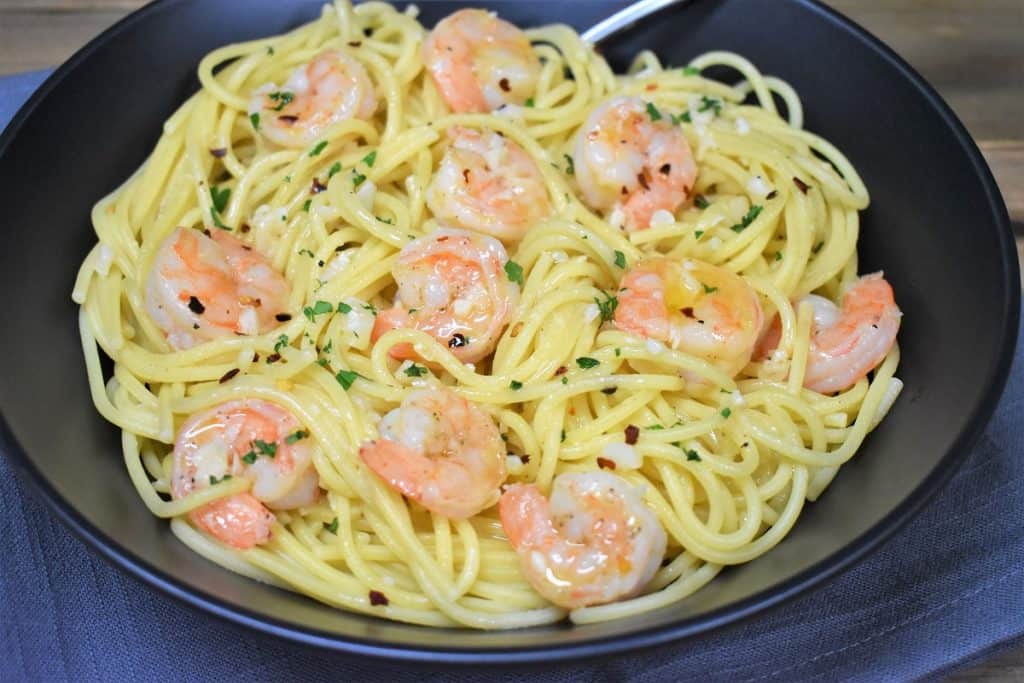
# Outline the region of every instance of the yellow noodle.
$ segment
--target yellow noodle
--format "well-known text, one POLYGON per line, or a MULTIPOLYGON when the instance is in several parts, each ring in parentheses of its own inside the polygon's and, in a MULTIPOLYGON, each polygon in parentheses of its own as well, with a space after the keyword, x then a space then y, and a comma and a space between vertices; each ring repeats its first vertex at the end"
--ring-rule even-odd
POLYGON ((688 69, 666 67, 645 51, 622 77, 565 25, 531 28, 526 32, 543 64, 533 102, 511 114, 450 114, 423 66, 420 47, 426 34, 413 9, 402 14, 384 2, 327 5, 318 19, 286 34, 220 48, 199 62, 200 90, 169 119, 150 157, 127 182, 97 204, 91 217, 99 242, 83 261, 73 289, 92 397, 100 414, 120 428, 127 473, 151 514, 168 519, 177 538, 204 557, 236 572, 342 608, 415 624, 498 629, 557 622, 568 614, 540 599, 524 576, 493 507, 464 522, 432 515, 386 486, 359 463, 359 445, 376 434, 376 421, 424 380, 409 377, 387 351, 406 342, 431 366, 432 377, 491 411, 509 445, 511 480, 536 482, 545 490, 559 473, 593 471, 607 446, 623 442, 625 426, 639 426, 638 467, 616 472, 641 490, 671 539, 665 562, 642 596, 568 613, 579 624, 625 618, 682 601, 728 565, 751 560, 777 544, 796 522, 805 502, 819 496, 891 403, 899 352, 895 347, 872 376, 831 397, 802 388, 813 311, 790 302, 812 290, 835 300, 857 273, 858 211, 868 206, 868 193, 850 162, 828 142, 804 130, 801 101, 792 87, 732 52, 699 55, 688 69), (489 362, 466 366, 434 339, 416 330, 393 330, 372 345, 335 306, 344 300, 360 316, 390 304, 396 287, 390 269, 401 246, 437 226, 425 204, 425 193, 451 125, 500 131, 535 159, 554 211, 509 252, 525 273, 519 307, 489 362), (222 481, 175 501, 168 496, 175 430, 194 412, 239 397, 263 398, 291 410, 315 441, 314 464, 326 493, 310 508, 278 512, 271 542, 244 552, 224 545, 192 527, 187 514, 204 503, 248 489, 245 478, 222 481), (647 344, 604 323, 594 304, 616 290, 623 264, 653 253, 698 258, 739 273, 761 296, 767 317, 779 313, 782 340, 772 358, 752 363, 734 379, 700 358, 647 344), (174 352, 146 311, 144 287, 159 244, 178 226, 216 231, 218 224, 249 227, 240 237, 264 254, 290 283, 292 318, 264 335, 224 338, 174 352), (623 93, 642 97, 681 127, 700 168, 694 189, 708 205, 686 204, 667 222, 628 235, 580 201, 567 162, 576 132, 597 104, 623 93), (340 122, 306 150, 279 149, 254 132, 247 110, 254 89, 279 82, 327 47, 362 62, 376 86, 380 106, 372 119, 340 122), (704 79, 699 70, 727 66, 739 79, 734 85, 704 79), (210 187, 232 191, 223 211, 213 214, 210 187), (298 314, 319 300, 332 304, 327 315, 298 314), (359 373, 348 388, 335 379, 339 370, 359 373), (104 375, 101 352, 113 359, 113 375, 104 375), (756 175, 773 190, 762 194, 751 183, 756 175), (585 355, 598 363, 591 369, 574 362, 585 355), (359 174, 374 192, 357 192, 359 174), (327 190, 310 195, 315 180, 327 190))

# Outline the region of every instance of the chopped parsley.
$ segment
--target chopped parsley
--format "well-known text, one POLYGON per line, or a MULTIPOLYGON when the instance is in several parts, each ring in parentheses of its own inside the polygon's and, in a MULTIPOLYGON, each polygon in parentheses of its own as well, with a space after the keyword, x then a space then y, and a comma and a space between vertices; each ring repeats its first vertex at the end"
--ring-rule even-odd
POLYGON ((369 311, 375 316, 377 315, 377 311, 375 307, 372 303, 366 303, 368 304, 363 304, 362 308, 369 311))
POLYGON ((338 530, 339 522, 338 518, 334 517, 330 524, 324 523, 324 529, 330 533, 336 535, 338 530))
POLYGON ((618 305, 618 301, 617 297, 612 296, 605 292, 600 292, 605 298, 604 302, 595 297, 594 300, 599 309, 601 322, 605 322, 613 320, 618 305))
POLYGON ((350 313, 352 311, 352 307, 348 304, 344 302, 340 302, 337 307, 337 310, 339 313, 346 314, 350 313))
POLYGON ((730 408, 729 407, 725 407, 720 410, 721 417, 725 418, 729 418, 732 412, 730 408))
POLYGON ((706 232, 702 230, 696 230, 694 234, 696 239, 700 240, 703 235, 706 232))
POLYGON ((269 45, 266 49, 268 55, 273 56, 275 53, 274 47, 269 45))
POLYGON ((616 357, 620 357, 621 355, 621 349, 619 348, 615 348, 614 353, 616 357))
POLYGON ((269 94, 268 97, 272 100, 277 103, 277 106, 273 108, 273 111, 279 112, 294 100, 294 94, 286 91, 282 91, 280 92, 274 92, 269 94))
POLYGON ((285 444, 291 445, 309 436, 309 432, 305 430, 300 429, 289 435, 285 439, 285 444))
POLYGON ((692 66, 687 66, 682 69, 683 76, 696 76, 700 74, 700 69, 692 66))
POLYGON ((774 256, 775 261, 779 261, 783 259, 783 255, 781 251, 775 253, 775 258, 774 256))
POLYGON ((252 113, 249 117, 252 125, 254 129, 258 131, 260 127, 260 113, 252 113))
POLYGON ((328 172, 328 179, 329 179, 342 170, 342 166, 340 161, 335 161, 330 168, 328 172))
POLYGON ((753 205, 746 214, 742 217, 741 222, 733 225, 730 229, 735 232, 739 233, 746 229, 757 217, 764 208, 760 205, 753 205))
POLYGON ((306 317, 312 322, 315 322, 316 315, 327 314, 334 312, 334 307, 331 303, 321 300, 317 300, 313 306, 304 307, 303 312, 306 317))
POLYGON ((690 113, 691 112, 687 111, 677 116, 672 113, 671 118, 673 124, 678 124, 682 122, 690 123, 692 122, 690 113))
POLYGON ((515 391, 520 390, 523 386, 522 382, 516 380, 512 380, 509 385, 509 388, 515 391))
POLYGON ((414 363, 404 370, 404 375, 411 377, 420 377, 427 374, 428 372, 427 368, 418 365, 414 363))
POLYGON ((699 454, 694 450, 686 450, 687 461, 693 461, 700 462, 701 458, 699 454))
POLYGON ((345 391, 348 391, 356 379, 359 376, 357 372, 342 370, 337 373, 335 377, 337 381, 345 391))
POLYGON ((214 485, 218 483, 232 479, 232 474, 226 474, 219 479, 211 474, 209 477, 209 481, 210 485, 214 485))
POLYGON ((277 339, 274 346, 274 352, 280 352, 281 350, 289 345, 289 339, 287 335, 281 334, 277 339))
POLYGON ((298 253, 300 255, 305 255, 311 258, 315 258, 315 254, 309 249, 307 248, 303 248, 305 249, 301 249, 298 253))
POLYGON ((308 156, 311 157, 318 156, 326 147, 328 143, 327 141, 320 141, 316 146, 311 149, 308 156))
POLYGON ((223 223, 220 216, 226 207, 231 194, 231 189, 226 187, 221 189, 216 186, 210 186, 210 192, 212 201, 210 211, 212 221, 216 227, 227 230, 231 230, 231 228, 223 223))
POLYGON ((247 464, 254 464, 258 456, 252 449, 249 452, 242 456, 241 460, 247 464))
POLYGON ((815 254, 819 253, 823 247, 824 246, 824 242, 819 242, 813 247, 812 252, 815 254))
POLYGON ((563 385, 567 385, 568 383, 568 378, 564 376, 563 376, 561 380, 561 381, 563 385))
POLYGON ((529 108, 533 108, 535 105, 534 99, 535 98, 531 97, 525 101, 525 106, 529 108))
POLYGON ((652 424, 654 425, 649 425, 645 427, 645 429, 650 430, 664 430, 664 426, 660 424, 652 424))
POLYGON ((277 444, 274 442, 267 442, 259 439, 255 439, 252 444, 259 455, 263 455, 271 458, 275 457, 277 450, 277 444))
POLYGON ((625 256, 623 252, 615 249, 614 254, 614 263, 617 267, 621 268, 625 268, 626 264, 625 256))
POLYGON ((574 166, 574 158, 567 154, 563 154, 564 159, 565 158, 567 166, 565 172, 569 175, 574 175, 575 171, 574 166))
POLYGON ((367 179, 366 175, 357 172, 353 169, 352 175, 353 189, 358 188, 367 179))
POLYGON ((718 287, 712 287, 702 282, 703 283, 701 283, 706 294, 710 294, 715 292, 718 291, 718 287))
POLYGON ((701 102, 698 108, 698 112, 703 112, 711 109, 716 117, 720 115, 723 104, 722 101, 715 98, 711 98, 705 95, 701 97, 701 102))
POLYGON ((310 206, 311 208, 312 199, 307 199, 304 203, 302 209, 305 212, 309 212, 310 206))
POLYGON ((646 110, 652 122, 653 121, 660 121, 663 117, 660 111, 656 107, 653 103, 647 101, 646 106, 646 110))
POLYGON ((561 431, 560 438, 560 442, 564 442, 566 438, 566 433, 564 429, 562 430, 561 431))
POLYGON ((600 361, 594 358, 588 357, 576 357, 576 363, 580 369, 590 369, 595 367, 599 365, 600 361))
POLYGON ((523 277, 523 269, 521 265, 511 260, 510 260, 505 263, 504 268, 506 274, 509 281, 517 283, 521 286, 524 284, 523 277))
POLYGON ((366 166, 372 168, 374 164, 377 157, 377 150, 373 150, 364 157, 362 161, 366 166))
POLYGON ((702 210, 707 209, 710 203, 703 195, 697 194, 694 199, 694 205, 698 208, 702 210))

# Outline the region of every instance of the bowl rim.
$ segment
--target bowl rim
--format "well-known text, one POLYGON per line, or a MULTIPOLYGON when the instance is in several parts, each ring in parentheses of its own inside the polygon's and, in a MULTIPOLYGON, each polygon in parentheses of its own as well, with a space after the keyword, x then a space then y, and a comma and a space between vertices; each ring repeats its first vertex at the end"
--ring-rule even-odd
MULTIPOLYGON (((149 564, 84 518, 51 484, 20 445, 4 415, 0 412, 0 451, 69 529, 111 564, 130 576, 187 604, 226 621, 309 646, 396 661, 447 664, 520 664, 561 661, 634 652, 717 630, 792 599, 849 569, 888 540, 923 508, 926 502, 948 483, 988 423, 1004 391, 1015 353, 1021 310, 1020 273, 1007 209, 992 173, 967 129, 934 88, 899 55, 860 25, 818 0, 789 0, 813 12, 838 29, 847 32, 894 67, 911 87, 917 90, 951 130, 982 184, 999 243, 1005 296, 999 353, 985 382, 990 389, 972 409, 965 424, 929 475, 883 518, 844 547, 788 579, 734 603, 672 624, 648 627, 626 635, 604 636, 577 643, 512 647, 465 648, 455 644, 444 647, 396 644, 385 639, 344 636, 288 621, 227 602, 149 564)), ((114 23, 57 67, 23 104, 0 135, 0 159, 40 103, 98 49, 164 8, 193 0, 154 0, 114 23)))

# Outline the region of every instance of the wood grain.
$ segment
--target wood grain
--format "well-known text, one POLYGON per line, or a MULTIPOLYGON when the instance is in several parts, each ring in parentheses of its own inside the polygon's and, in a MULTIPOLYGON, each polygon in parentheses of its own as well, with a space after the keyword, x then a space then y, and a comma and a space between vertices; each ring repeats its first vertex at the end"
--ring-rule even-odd
MULTIPOLYGON (((942 94, 977 141, 1003 191, 1011 216, 1024 238, 1024 0, 832 0, 828 3, 889 44, 942 94)), ((0 0, 0 75, 58 65, 88 41, 144 2, 136 0, 0 0)), ((1019 644, 991 659, 955 673, 948 681, 1024 681, 1024 644, 1019 644)), ((1024 263, 1024 239, 1018 239, 1018 255, 1024 263)))

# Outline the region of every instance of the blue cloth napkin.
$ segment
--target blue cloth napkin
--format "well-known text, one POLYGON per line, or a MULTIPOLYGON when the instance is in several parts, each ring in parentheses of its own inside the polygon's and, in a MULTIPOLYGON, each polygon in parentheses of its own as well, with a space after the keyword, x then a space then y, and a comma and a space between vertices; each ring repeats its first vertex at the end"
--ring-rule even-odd
MULTIPOLYGON (((256 633, 190 608, 114 569, 64 528, 15 478, 11 466, 0 456, 0 681, 165 680, 244 681, 386 680, 419 682, 429 675, 432 680, 514 680, 523 676, 555 683, 574 681, 782 680, 905 680, 936 675, 988 655, 1020 639, 1024 630, 1024 437, 1019 424, 1024 411, 1024 352, 1019 348, 1007 391, 987 431, 952 482, 915 520, 867 560, 812 593, 736 625, 683 643, 599 663, 584 662, 522 671, 474 668, 427 670, 312 649, 256 633)), ((0 79, 0 130, 47 73, 38 72, 0 79)))

